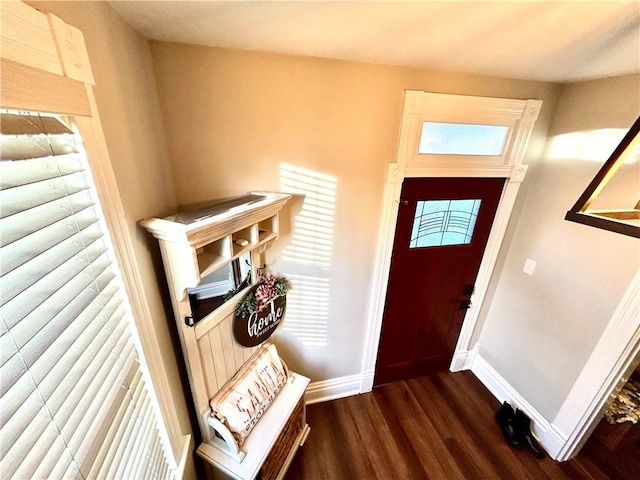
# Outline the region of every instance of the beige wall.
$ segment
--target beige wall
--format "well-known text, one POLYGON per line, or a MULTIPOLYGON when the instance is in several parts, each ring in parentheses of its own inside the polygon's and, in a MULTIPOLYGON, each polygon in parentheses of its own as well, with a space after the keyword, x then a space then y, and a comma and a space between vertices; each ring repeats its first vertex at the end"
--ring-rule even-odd
MULTIPOLYGON (((563 221, 563 216, 600 165, 577 154, 558 153, 555 144, 572 145, 576 137, 562 137, 583 131, 628 127, 640 110, 637 76, 575 84, 565 87, 556 113, 560 89, 557 85, 425 70, 154 42, 150 44, 103 2, 27 2, 55 14, 83 30, 96 79, 95 92, 112 161, 159 338, 185 434, 190 428, 170 335, 170 327, 163 307, 164 279, 158 283, 147 238, 136 225, 137 220, 170 212, 179 205, 255 190, 287 190, 280 182, 283 163, 336 183, 328 266, 310 265, 294 260, 275 262, 292 238, 292 222, 303 201, 298 197, 284 214, 283 237, 267 259, 285 274, 314 277, 327 283, 330 293, 325 325, 320 317, 314 326, 326 334, 322 341, 307 341, 283 327, 276 340, 291 366, 318 381, 360 373, 370 285, 386 164, 395 160, 404 89, 487 96, 543 99, 544 105, 524 161, 531 167, 518 199, 475 338, 480 338, 481 354, 545 417, 552 420, 610 317, 639 263, 637 240, 563 221), (527 257, 538 261, 534 276, 523 275, 522 267, 527 257), (552 117, 552 140, 541 162, 552 117)), ((625 167, 625 185, 637 186, 637 166, 625 167)), ((310 303, 317 303, 311 290, 297 294, 310 303)))
MULTIPOLYGON (((319 289, 328 288, 328 305, 322 304, 313 289, 302 291, 300 281, 297 300, 316 313, 306 320, 316 334, 315 339, 291 332, 296 320, 292 308, 277 335, 277 344, 290 366, 318 381, 360 373, 367 318, 370 284, 381 211, 384 177, 387 164, 395 161, 404 89, 411 89, 474 95, 542 99, 544 104, 527 156, 527 162, 534 164, 540 156, 559 90, 556 85, 388 66, 156 42, 150 42, 178 202, 184 204, 256 190, 281 190, 281 164, 306 169, 307 181, 313 182, 317 173, 336 185, 328 266, 315 265, 296 260, 281 260, 273 268, 294 278, 311 277, 319 289)), ((267 259, 275 259, 291 237, 283 234, 283 240, 267 259)))
MULTIPOLYGON (((544 159, 529 179, 528 192, 519 216, 490 307, 486 309, 486 322, 479 338, 481 355, 533 406, 549 421, 553 420, 591 353, 640 264, 640 247, 637 239, 565 221, 564 215, 577 199, 640 113, 640 76, 627 76, 568 85, 564 87, 552 125, 544 159), (527 257, 538 262, 533 277, 522 272, 527 257)), ((605 192, 609 200, 634 199, 627 207, 635 205, 640 187, 640 166, 637 162, 623 167, 618 174, 616 190, 605 192)))
MULTIPOLYGON (((518 199, 475 337, 480 339, 481 353, 545 418, 552 419, 587 359, 639 263, 636 240, 563 221, 564 215, 600 165, 575 154, 559 153, 555 144, 571 145, 577 137, 562 136, 580 131, 627 127, 638 113, 638 78, 627 77, 566 86, 556 113, 560 89, 557 85, 434 71, 155 42, 148 43, 104 3, 29 2, 39 8, 49 10, 84 32, 96 79, 96 95, 112 160, 161 344, 166 351, 165 366, 176 387, 176 400, 186 433, 189 427, 163 305, 164 282, 159 290, 147 239, 136 226, 137 219, 167 213, 184 204, 256 190, 288 190, 281 183, 282 164, 305 170, 307 177, 336 184, 327 266, 305 264, 297 260, 275 262, 292 238, 292 223, 303 202, 297 197, 284 214, 283 237, 266 260, 285 275, 315 277, 330 288, 328 312, 310 323, 325 335, 321 341, 307 341, 284 326, 277 335, 278 345, 291 366, 319 381, 360 373, 370 285, 386 164, 395 160, 404 89, 475 95, 544 100, 544 105, 524 161, 531 167, 518 199), (534 276, 523 275, 522 267, 527 257, 538 261, 534 276), (541 162, 552 118, 552 140, 541 162)), ((318 304, 313 291, 302 291, 298 296, 311 304, 318 304)), ((638 167, 625 167, 633 180, 638 167)))
MULTIPOLYGON (((177 207, 164 136, 148 43, 146 39, 122 20, 120 16, 104 2, 27 2, 33 7, 55 14, 71 25, 78 27, 84 35, 96 83, 94 90, 108 148, 131 235, 134 241, 134 248, 164 360, 183 434, 191 434, 191 427, 162 296, 165 292, 159 288, 147 241, 143 232, 136 224, 138 220, 169 212, 177 207)), ((193 475, 193 466, 190 460, 186 479, 193 475)))

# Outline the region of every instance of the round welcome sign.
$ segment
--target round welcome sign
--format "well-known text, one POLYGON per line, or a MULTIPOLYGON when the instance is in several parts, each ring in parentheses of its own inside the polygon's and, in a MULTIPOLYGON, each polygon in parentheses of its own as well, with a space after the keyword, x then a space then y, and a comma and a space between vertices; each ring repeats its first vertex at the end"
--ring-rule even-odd
POLYGON ((256 285, 240 300, 239 305, 248 305, 252 307, 242 309, 236 308, 233 326, 234 335, 237 342, 246 347, 251 347, 259 345, 271 336, 280 323, 284 316, 286 308, 286 294, 278 295, 274 286, 275 280, 273 277, 256 285))

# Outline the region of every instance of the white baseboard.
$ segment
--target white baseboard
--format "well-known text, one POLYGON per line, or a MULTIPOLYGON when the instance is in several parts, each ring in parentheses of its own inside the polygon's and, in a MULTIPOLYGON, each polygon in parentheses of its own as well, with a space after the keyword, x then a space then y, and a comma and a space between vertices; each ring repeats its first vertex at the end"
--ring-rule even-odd
POLYGON ((360 389, 360 393, 364 393, 372 391, 374 383, 375 370, 370 370, 362 373, 361 378, 360 389))
POLYGON ((514 409, 517 408, 524 412, 532 420, 532 430, 547 453, 554 459, 558 458, 567 440, 555 426, 547 420, 532 406, 488 363, 484 360, 480 354, 475 354, 472 364, 471 370, 474 374, 501 403, 507 401, 514 409))
POLYGON ((478 353, 480 344, 476 343, 473 349, 455 352, 450 366, 450 371, 455 372, 459 371, 470 370, 472 364, 475 357, 478 353))
MULTIPOLYGON (((312 404, 372 391, 374 382, 375 370, 367 370, 360 374, 356 374, 317 382, 312 382, 307 389, 305 396, 307 404, 312 404)), ((470 370, 474 359, 478 353, 479 345, 477 342, 473 349, 455 354, 450 371, 470 370)))
POLYGON ((305 395, 306 404, 313 404, 359 394, 363 377, 362 373, 353 375, 347 376, 327 380, 309 383, 305 395))

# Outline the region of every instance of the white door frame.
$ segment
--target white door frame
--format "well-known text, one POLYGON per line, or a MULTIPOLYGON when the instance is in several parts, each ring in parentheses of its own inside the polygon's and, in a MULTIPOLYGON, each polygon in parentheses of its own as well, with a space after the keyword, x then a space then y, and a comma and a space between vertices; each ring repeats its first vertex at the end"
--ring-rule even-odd
POLYGON ((626 381, 637 361, 640 354, 640 270, 638 270, 591 355, 552 423, 560 438, 564 441, 553 458, 560 461, 568 460, 579 450, 596 426, 605 407, 614 394, 616 394, 626 381))
POLYGON ((528 141, 542 104, 541 100, 520 100, 440 94, 417 91, 406 91, 398 152, 396 162, 388 164, 383 200, 383 207, 368 309, 367 335, 364 346, 360 390, 361 394, 372 390, 385 301, 402 184, 405 178, 426 177, 501 177, 507 179, 497 210, 477 277, 475 291, 472 297, 473 307, 467 311, 456 347, 450 369, 456 371, 470 368, 471 348, 470 341, 478 320, 482 305, 520 186, 526 174, 527 167, 521 164, 528 141), (496 157, 444 156, 418 155, 418 147, 422 124, 426 120, 447 122, 507 125, 511 129, 502 154, 496 157))

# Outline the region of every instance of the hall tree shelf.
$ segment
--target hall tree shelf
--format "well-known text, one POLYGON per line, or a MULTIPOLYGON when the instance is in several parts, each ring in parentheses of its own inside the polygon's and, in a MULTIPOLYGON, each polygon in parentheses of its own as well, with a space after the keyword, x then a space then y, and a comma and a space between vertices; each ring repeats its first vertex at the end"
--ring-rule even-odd
POLYGON ((251 257, 251 278, 255 281, 263 252, 279 235, 279 220, 278 213, 292 196, 284 194, 259 192, 213 202, 193 210, 161 218, 146 219, 140 222, 159 242, 178 332, 190 382, 191 391, 203 440, 196 453, 205 460, 208 474, 212 477, 246 479, 258 478, 279 479, 283 477, 297 449, 305 440, 309 430, 305 417, 304 395, 309 379, 292 371, 289 379, 240 448, 233 442, 220 440, 210 425, 216 423, 212 419, 209 401, 259 347, 246 348, 237 343, 233 335, 234 307, 250 287, 246 287, 195 323, 189 291, 199 286, 204 278, 240 258, 251 257))
POLYGON ((291 196, 280 194, 268 194, 262 195, 251 194, 243 196, 248 198, 261 197, 249 204, 235 206, 218 213, 219 207, 215 205, 200 208, 193 214, 178 214, 160 219, 154 218, 142 221, 141 225, 151 232, 157 239, 180 247, 181 254, 194 253, 197 259, 197 280, 195 284, 193 278, 190 284, 175 286, 194 287, 205 276, 242 255, 263 246, 278 237, 278 212, 291 196), (244 240, 249 243, 242 246, 235 242, 244 240), (214 212, 208 216, 207 211, 214 212))

